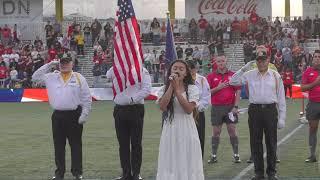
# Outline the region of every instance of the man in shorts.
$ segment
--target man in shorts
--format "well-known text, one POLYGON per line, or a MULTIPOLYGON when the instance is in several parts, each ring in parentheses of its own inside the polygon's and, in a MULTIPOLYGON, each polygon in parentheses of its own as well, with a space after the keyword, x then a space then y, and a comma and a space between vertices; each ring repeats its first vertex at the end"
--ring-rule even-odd
POLYGON ((211 115, 211 120, 213 129, 212 140, 212 153, 211 157, 208 161, 209 164, 216 163, 217 161, 217 153, 218 147, 220 140, 220 136, 223 123, 226 123, 229 136, 230 136, 230 142, 232 146, 234 154, 234 163, 241 163, 240 157, 238 151, 238 146, 239 142, 236 130, 236 125, 238 121, 237 112, 238 114, 238 104, 240 100, 240 87, 234 86, 229 85, 229 81, 234 73, 227 69, 227 59, 223 54, 222 56, 218 56, 216 62, 218 67, 217 70, 208 75, 207 79, 210 86, 211 92, 211 102, 212 106, 211 115))
POLYGON ((312 66, 307 69, 306 70, 303 74, 301 87, 302 91, 309 91, 309 103, 307 104, 306 111, 306 117, 309 122, 309 139, 310 155, 305 161, 305 162, 310 163, 317 162, 316 155, 315 155, 317 143, 317 133, 320 117, 320 50, 316 50, 313 56, 312 66))

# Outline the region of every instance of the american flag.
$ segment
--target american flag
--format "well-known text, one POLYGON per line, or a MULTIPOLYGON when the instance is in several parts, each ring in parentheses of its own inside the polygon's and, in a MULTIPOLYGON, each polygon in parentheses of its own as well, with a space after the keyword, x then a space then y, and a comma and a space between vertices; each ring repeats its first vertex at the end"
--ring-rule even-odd
POLYGON ((132 86, 142 81, 142 73, 143 57, 141 45, 139 29, 138 24, 133 7, 131 0, 118 0, 118 10, 116 14, 117 18, 115 23, 114 46, 114 56, 113 69, 116 80, 117 81, 113 81, 113 86, 114 96, 124 90, 129 86, 132 86))

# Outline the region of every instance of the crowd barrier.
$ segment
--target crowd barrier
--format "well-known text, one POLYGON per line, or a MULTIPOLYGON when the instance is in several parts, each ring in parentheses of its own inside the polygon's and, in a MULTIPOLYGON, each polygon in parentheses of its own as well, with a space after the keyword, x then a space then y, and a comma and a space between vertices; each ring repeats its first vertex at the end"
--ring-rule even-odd
MULTIPOLYGON (((0 102, 48 102, 47 90, 45 89, 0 89, 0 102)), ((113 100, 113 96, 112 89, 110 88, 91 88, 90 91, 91 91, 92 99, 95 101, 109 101, 113 100)), ((293 85, 293 96, 292 98, 298 99, 300 98, 307 97, 307 94, 301 92, 301 90, 300 85, 293 85)), ((157 98, 157 93, 161 87, 152 87, 152 89, 151 94, 145 99, 148 100, 156 100, 157 98)), ((241 95, 242 99, 247 99, 245 88, 242 89, 242 93, 241 95)))

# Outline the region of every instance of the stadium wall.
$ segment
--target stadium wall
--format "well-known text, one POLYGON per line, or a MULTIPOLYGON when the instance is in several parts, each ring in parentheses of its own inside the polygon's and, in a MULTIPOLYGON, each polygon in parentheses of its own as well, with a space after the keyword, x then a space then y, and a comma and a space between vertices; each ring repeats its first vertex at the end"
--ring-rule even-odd
MULTIPOLYGON (((47 90, 45 89, 0 89, 0 102, 48 102, 47 90)), ((113 96, 112 89, 110 88, 92 88, 90 89, 92 97, 94 101, 109 101, 113 100, 113 96)), ((302 94, 300 87, 300 85, 294 85, 293 88, 293 98, 301 98, 306 94, 302 94)), ((157 93, 160 89, 162 87, 153 87, 152 90, 151 94, 145 99, 148 100, 156 100, 157 98, 157 93)), ((244 99, 248 98, 246 96, 245 90, 243 87, 242 94, 242 98, 244 99)))

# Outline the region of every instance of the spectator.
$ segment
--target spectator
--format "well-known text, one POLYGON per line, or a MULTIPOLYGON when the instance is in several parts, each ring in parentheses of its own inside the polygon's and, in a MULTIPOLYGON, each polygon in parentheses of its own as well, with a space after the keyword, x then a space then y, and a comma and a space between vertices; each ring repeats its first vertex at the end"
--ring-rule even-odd
POLYGON ((152 63, 151 65, 153 57, 153 56, 150 51, 151 50, 147 49, 146 52, 143 57, 144 57, 144 65, 145 67, 148 71, 149 72, 151 73, 152 71, 152 63))
POLYGON ((213 39, 213 35, 215 34, 213 26, 209 23, 208 23, 205 29, 204 34, 205 39, 207 43, 213 39))
POLYGON ((40 56, 42 55, 38 54, 36 60, 35 58, 33 62, 34 64, 34 71, 38 70, 40 67, 44 65, 44 59, 40 56))
POLYGON ((283 82, 284 87, 284 91, 286 98, 287 96, 287 92, 289 89, 290 96, 288 97, 292 98, 292 90, 293 78, 293 74, 291 68, 287 67, 285 67, 283 72, 281 74, 283 82))
POLYGON ((202 39, 203 41, 205 36, 204 35, 205 30, 208 25, 208 21, 202 16, 204 15, 201 15, 199 21, 198 19, 199 32, 201 41, 202 39))
POLYGON ((202 65, 202 61, 201 56, 202 56, 201 52, 197 46, 196 46, 192 54, 193 61, 194 61, 200 65, 201 67, 202 65))
POLYGON ((289 47, 285 47, 284 49, 283 47, 282 54, 285 67, 286 66, 292 68, 292 52, 290 48, 289 47))
POLYGON ((165 41, 166 33, 166 23, 167 22, 163 21, 160 29, 161 31, 161 41, 165 41))
POLYGON ((101 66, 98 61, 96 61, 92 70, 93 75, 94 79, 93 80, 93 87, 96 87, 97 85, 100 80, 101 74, 102 76, 101 66))
POLYGON ((6 23, 3 29, 2 27, 2 42, 4 45, 5 46, 9 45, 11 36, 11 30, 6 23))
POLYGON ((308 15, 304 21, 304 30, 306 34, 306 35, 308 38, 311 37, 312 33, 312 21, 309 17, 308 15))
POLYGON ((110 40, 112 40, 113 33, 113 29, 110 23, 108 21, 104 27, 104 30, 105 38, 108 44, 109 44, 110 40))
POLYGON ((10 76, 10 82, 9 86, 10 88, 14 88, 17 81, 18 75, 18 71, 17 71, 15 66, 13 66, 11 67, 10 76))
POLYGON ((48 48, 48 62, 51 62, 56 56, 58 54, 56 49, 55 49, 53 45, 52 44, 49 50, 48 48))
POLYGON ((220 55, 224 54, 224 41, 220 38, 222 37, 218 37, 217 40, 216 45, 218 56, 220 56, 220 55))
POLYGON ((101 23, 96 19, 95 19, 91 26, 92 36, 92 45, 97 41, 98 41, 100 33, 101 33, 102 27, 101 23))
POLYGON ((244 59, 245 64, 246 64, 253 59, 253 49, 254 51, 252 44, 251 45, 249 41, 244 41, 243 49, 245 58, 244 59))
POLYGON ((274 64, 277 69, 278 72, 282 72, 283 68, 282 70, 283 66, 283 57, 281 51, 282 50, 277 50, 277 52, 274 56, 274 64))
POLYGON ((61 34, 61 24, 57 21, 55 21, 54 25, 53 23, 53 28, 55 35, 61 34))
POLYGON ((188 46, 185 50, 186 58, 190 57, 190 55, 191 57, 193 53, 193 49, 189 43, 188 46))
POLYGON ((22 71, 19 73, 18 74, 17 82, 20 84, 21 88, 28 88, 32 87, 31 78, 31 77, 27 72, 23 71, 22 71))
POLYGON ((75 36, 75 40, 77 44, 77 49, 78 55, 80 55, 84 56, 84 42, 85 44, 84 39, 84 37, 82 33, 81 32, 79 33, 75 36))
POLYGON ((39 36, 36 36, 36 38, 34 42, 34 45, 37 50, 41 50, 43 46, 43 44, 42 40, 40 40, 39 36))
POLYGON ((314 29, 314 38, 319 38, 320 34, 320 17, 319 19, 318 14, 316 14, 315 17, 314 21, 313 19, 314 29))
POLYGON ((13 33, 13 42, 15 43, 19 43, 20 42, 19 37, 20 39, 20 33, 18 29, 17 24, 14 24, 13 33))
POLYGON ((239 21, 237 17, 234 17, 234 19, 231 25, 232 32, 232 36, 233 42, 238 43, 240 39, 241 27, 240 21, 239 21))
POLYGON ((223 38, 223 33, 224 33, 222 21, 220 20, 217 25, 216 27, 217 39, 219 36, 222 40, 223 38))
POLYGON ((250 23, 251 23, 255 26, 258 22, 260 18, 256 13, 255 9, 254 11, 253 9, 252 12, 250 14, 250 23))
MULTIPOLYGON (((5 62, 4 64, 2 60, 0 63, 0 88, 4 87, 5 80, 7 79, 8 71, 7 67, 5 66, 5 62)), ((1 56, 0 58, 1 60, 1 56)))
POLYGON ((248 30, 248 25, 249 23, 245 17, 243 17, 243 18, 240 22, 240 31, 242 40, 247 36, 248 30))
POLYGON ((182 58, 183 60, 183 49, 180 45, 179 43, 176 48, 177 56, 177 58, 181 60, 182 58))
POLYGON ((160 33, 161 29, 160 28, 160 24, 156 18, 154 18, 152 23, 151 24, 150 28, 151 28, 152 35, 153 45, 158 46, 160 45, 160 33))
POLYGON ((189 24, 189 25, 190 41, 195 43, 197 40, 198 26, 194 18, 192 18, 189 24))
POLYGON ((52 24, 51 26, 50 21, 47 21, 47 25, 46 23, 45 28, 46 36, 50 35, 48 34, 50 33, 54 30, 52 24))
POLYGON ((154 74, 155 72, 159 72, 160 66, 159 55, 157 54, 157 50, 154 49, 153 52, 151 60, 153 70, 154 74))

